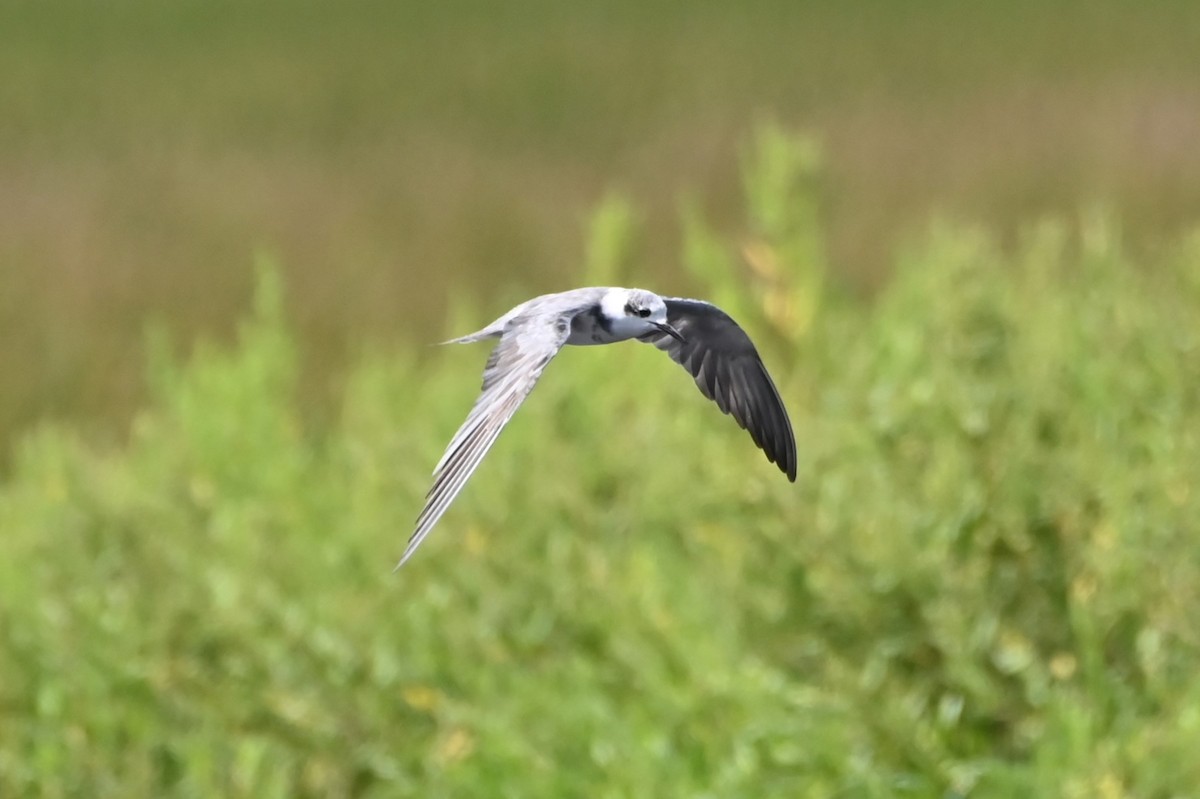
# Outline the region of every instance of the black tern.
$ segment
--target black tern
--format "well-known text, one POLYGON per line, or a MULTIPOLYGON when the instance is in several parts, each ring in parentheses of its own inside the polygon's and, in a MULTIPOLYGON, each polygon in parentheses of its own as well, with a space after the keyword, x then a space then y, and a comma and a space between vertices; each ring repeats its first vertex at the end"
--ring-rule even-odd
POLYGON ((646 290, 608 287, 589 287, 536 297, 517 306, 481 330, 443 343, 469 343, 491 338, 500 339, 485 365, 481 394, 433 471, 434 481, 397 568, 404 564, 431 531, 541 376, 545 367, 564 345, 602 345, 633 339, 654 345, 690 372, 701 392, 741 426, 765 454, 793 483, 796 479, 797 459, 793 430, 781 398, 749 336, 722 309, 701 300, 662 297, 646 290))

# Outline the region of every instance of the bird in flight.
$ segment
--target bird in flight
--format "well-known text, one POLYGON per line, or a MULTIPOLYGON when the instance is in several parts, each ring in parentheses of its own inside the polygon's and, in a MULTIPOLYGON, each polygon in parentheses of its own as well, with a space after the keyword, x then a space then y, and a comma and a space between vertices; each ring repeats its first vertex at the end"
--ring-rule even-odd
POLYGON ((481 394, 433 471, 434 480, 397 569, 409 559, 447 509, 538 380, 547 364, 564 345, 600 345, 635 339, 660 348, 692 375, 701 392, 749 433, 756 445, 794 482, 797 468, 796 446, 790 421, 778 392, 748 335, 724 311, 709 303, 692 299, 664 298, 646 290, 606 287, 588 287, 539 296, 520 304, 481 330, 444 343, 470 343, 493 337, 500 339, 485 365, 481 394))

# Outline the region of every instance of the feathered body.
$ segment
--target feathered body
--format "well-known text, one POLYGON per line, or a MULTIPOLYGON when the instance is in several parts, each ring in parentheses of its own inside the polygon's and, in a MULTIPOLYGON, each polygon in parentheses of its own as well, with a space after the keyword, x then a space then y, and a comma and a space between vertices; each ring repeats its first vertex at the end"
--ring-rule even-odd
POLYGON ((544 313, 569 317, 571 330, 566 344, 581 346, 613 343, 634 338, 647 332, 645 319, 625 313, 625 307, 633 304, 635 308, 649 307, 658 296, 648 291, 615 287, 587 287, 538 296, 522 303, 480 330, 444 343, 468 343, 501 336, 510 321, 520 318, 537 317, 544 313))
POLYGON ((704 301, 662 297, 646 290, 611 287, 587 287, 537 297, 520 304, 480 330, 445 343, 468 343, 490 338, 499 339, 486 364, 480 396, 434 470, 434 482, 399 565, 403 565, 436 524, 537 381, 545 367, 564 345, 600 345, 635 339, 655 345, 688 370, 702 393, 738 422, 770 459, 794 482, 796 475, 796 450, 791 425, 778 393, 749 337, 725 312, 704 301))

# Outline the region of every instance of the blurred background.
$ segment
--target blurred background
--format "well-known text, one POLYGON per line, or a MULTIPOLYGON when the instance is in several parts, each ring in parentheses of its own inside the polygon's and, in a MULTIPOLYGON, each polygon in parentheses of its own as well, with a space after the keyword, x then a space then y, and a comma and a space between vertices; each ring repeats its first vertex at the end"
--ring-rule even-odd
POLYGON ((754 126, 766 119, 814 135, 825 153, 817 194, 831 271, 853 291, 871 292, 889 270, 895 243, 938 213, 981 222, 1002 233, 1038 216, 1100 202, 1114 210, 1133 246, 1150 246, 1200 213, 1200 6, 1190 2, 871 2, 516 2, 194 2, 60 0, 52 4, 9 0, 0 15, 0 443, 41 418, 68 417, 100 430, 118 430, 141 397, 146 320, 157 319, 186 340, 200 332, 226 338, 250 300, 255 253, 271 253, 284 270, 288 309, 302 337, 306 403, 319 410, 347 357, 368 342, 429 341, 443 335, 447 294, 503 288, 506 299, 576 284, 586 217, 601 198, 616 190, 638 208, 637 283, 676 293, 688 290, 676 256, 680 197, 692 197, 719 229, 734 227, 740 213, 739 163, 754 126))
POLYGON ((0 0, 0 796, 295 797, 1037 797, 1171 799, 1197 795, 1200 733, 1200 489, 1200 3, 1190 2, 782 2, 247 0, 0 0), (428 542, 393 575, 434 464, 477 392, 485 347, 430 348, 536 293, 613 282, 712 298, 751 331, 789 410, 799 446, 799 478, 792 484, 653 347, 572 348, 557 359, 428 542))

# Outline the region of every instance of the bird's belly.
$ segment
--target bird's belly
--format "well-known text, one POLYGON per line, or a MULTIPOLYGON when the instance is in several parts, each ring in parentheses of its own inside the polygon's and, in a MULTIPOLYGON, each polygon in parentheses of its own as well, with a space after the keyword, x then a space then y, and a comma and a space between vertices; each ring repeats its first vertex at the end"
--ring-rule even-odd
POLYGON ((606 344, 624 340, 627 336, 617 335, 612 329, 601 322, 596 313, 585 313, 577 316, 571 321, 571 331, 566 343, 570 345, 584 346, 606 344))
POLYGON ((599 328, 589 331, 578 331, 573 329, 566 342, 569 345, 583 346, 608 344, 623 340, 599 328))

